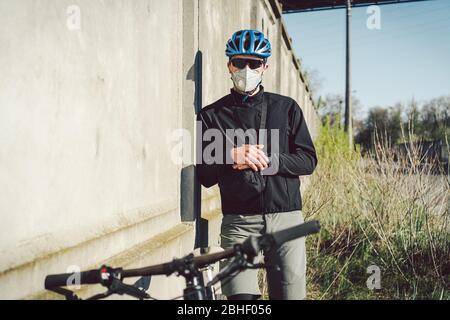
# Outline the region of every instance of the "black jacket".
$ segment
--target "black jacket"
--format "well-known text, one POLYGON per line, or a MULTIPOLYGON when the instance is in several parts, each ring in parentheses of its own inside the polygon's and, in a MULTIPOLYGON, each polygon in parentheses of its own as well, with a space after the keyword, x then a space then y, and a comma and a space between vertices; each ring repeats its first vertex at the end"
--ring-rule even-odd
MULTIPOLYGON (((236 196, 235 192, 225 192, 221 185, 221 178, 225 175, 230 174, 232 164, 218 163, 207 164, 197 159, 197 176, 201 184, 207 188, 219 183, 222 209, 223 214, 258 214, 291 211, 302 209, 302 205, 299 176, 312 174, 317 164, 316 152, 301 109, 297 103, 291 98, 273 93, 265 92, 262 85, 259 92, 255 96, 249 97, 243 96, 232 89, 230 94, 207 106, 200 111, 197 116, 197 122, 203 133, 208 129, 215 128, 224 132, 228 129, 259 129, 261 114, 261 109, 263 95, 267 102, 267 114, 266 129, 268 129, 268 155, 278 160, 279 165, 277 174, 266 177, 266 187, 261 196, 249 201, 240 201, 236 196), (270 129, 279 129, 279 153, 270 153, 270 129)), ((210 143, 198 135, 197 139, 203 139, 197 145, 202 147, 196 152, 199 158, 199 151, 203 152, 210 143)))

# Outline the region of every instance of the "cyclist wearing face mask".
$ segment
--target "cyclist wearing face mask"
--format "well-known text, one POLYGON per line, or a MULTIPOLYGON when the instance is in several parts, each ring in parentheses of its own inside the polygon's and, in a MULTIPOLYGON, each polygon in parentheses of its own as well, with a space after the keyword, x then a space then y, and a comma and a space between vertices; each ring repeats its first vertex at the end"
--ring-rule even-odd
MULTIPOLYGON (((228 129, 257 130, 261 128, 261 119, 265 119, 266 144, 243 141, 233 144, 227 149, 224 141, 224 161, 219 163, 201 160, 197 166, 197 176, 202 186, 209 187, 219 184, 223 217, 221 227, 221 247, 228 248, 250 236, 273 232, 303 223, 302 206, 299 176, 312 174, 317 164, 316 152, 300 107, 292 98, 264 91, 262 84, 263 74, 268 68, 267 60, 271 55, 271 44, 261 31, 253 30, 240 30, 233 34, 226 46, 226 54, 229 58, 228 67, 233 84, 230 94, 207 106, 198 113, 197 118, 202 133, 209 129, 217 129, 224 134, 228 129), (261 184, 261 191, 255 193, 254 189, 256 184, 261 184), (278 140, 272 141, 271 135, 277 136, 278 140), (231 164, 225 161, 231 157, 231 164), (256 173, 261 174, 261 179, 256 173)), ((306 292, 305 278, 306 270, 306 259, 304 238, 285 243, 281 248, 264 253, 265 263, 270 266, 279 266, 266 269, 270 299, 304 299, 306 292)), ((249 269, 238 274, 230 281, 222 283, 222 291, 230 300, 245 299, 257 299, 260 295, 256 269, 249 269)), ((200 144, 203 156, 208 149, 209 142, 202 138, 200 144)), ((225 267, 227 263, 222 263, 221 268, 225 267)))

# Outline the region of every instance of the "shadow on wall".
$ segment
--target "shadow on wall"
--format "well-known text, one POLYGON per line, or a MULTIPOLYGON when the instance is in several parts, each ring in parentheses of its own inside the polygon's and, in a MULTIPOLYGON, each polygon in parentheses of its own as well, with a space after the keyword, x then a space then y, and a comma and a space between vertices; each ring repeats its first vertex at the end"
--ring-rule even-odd
MULTIPOLYGON (((180 213, 182 222, 195 222, 195 239, 194 248, 203 247, 208 247, 208 220, 201 218, 201 186, 196 177, 196 169, 195 165, 189 165, 181 169, 180 190, 180 213)), ((195 82, 195 87, 193 109, 194 114, 197 114, 202 108, 202 51, 197 51, 195 58, 194 63, 186 75, 186 80, 191 80, 195 82)))

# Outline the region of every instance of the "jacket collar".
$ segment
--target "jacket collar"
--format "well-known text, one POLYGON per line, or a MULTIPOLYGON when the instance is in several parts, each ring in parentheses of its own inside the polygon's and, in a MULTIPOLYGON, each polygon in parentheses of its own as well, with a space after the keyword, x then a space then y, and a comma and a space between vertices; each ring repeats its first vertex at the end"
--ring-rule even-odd
POLYGON ((259 90, 259 91, 256 95, 252 96, 245 95, 240 93, 235 90, 234 89, 234 88, 230 89, 231 94, 231 100, 233 104, 242 105, 247 105, 249 106, 257 104, 261 102, 262 102, 262 98, 264 93, 264 88, 261 84, 259 90))

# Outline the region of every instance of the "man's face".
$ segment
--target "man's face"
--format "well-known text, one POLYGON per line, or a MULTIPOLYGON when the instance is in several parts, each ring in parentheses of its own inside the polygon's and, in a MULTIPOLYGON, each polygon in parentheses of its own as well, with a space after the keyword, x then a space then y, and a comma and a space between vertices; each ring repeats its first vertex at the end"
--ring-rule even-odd
MULTIPOLYGON (((258 61, 263 62, 263 59, 257 56, 247 55, 237 55, 232 57, 230 61, 228 63, 228 67, 230 74, 239 70, 241 69, 233 64, 233 60, 237 59, 239 60, 243 59, 254 60, 258 61)), ((263 63, 258 67, 252 70, 254 70, 262 74, 268 67, 267 63, 263 63)), ((248 66, 251 68, 251 65, 248 66)), ((237 63, 236 63, 236 64, 240 65, 237 63)), ((241 63, 242 65, 242 60, 241 63)))

